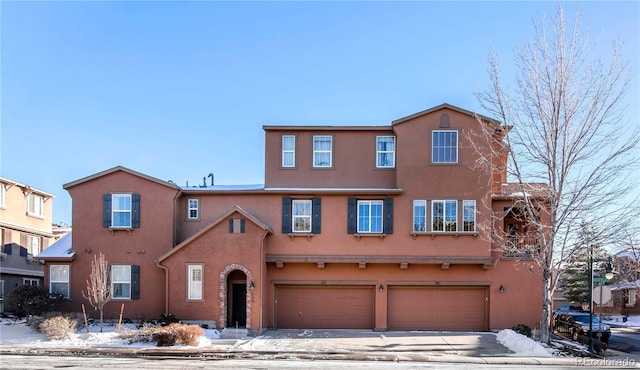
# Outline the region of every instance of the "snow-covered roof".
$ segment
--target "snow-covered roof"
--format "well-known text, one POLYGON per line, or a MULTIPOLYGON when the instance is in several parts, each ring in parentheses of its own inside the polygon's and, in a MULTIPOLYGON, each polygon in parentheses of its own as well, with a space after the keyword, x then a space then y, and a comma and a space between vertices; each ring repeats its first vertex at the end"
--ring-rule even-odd
POLYGON ((616 284, 610 285, 610 289, 613 291, 623 290, 630 289, 636 289, 640 288, 640 280, 634 280, 636 281, 631 281, 623 283, 616 284))
POLYGON ((46 248, 34 258, 39 259, 46 260, 53 259, 71 259, 75 258, 75 253, 72 248, 72 231, 46 248))
POLYGON ((619 252, 614 255, 614 257, 619 258, 629 258, 636 261, 640 259, 640 251, 635 250, 630 248, 631 249, 626 249, 619 252))

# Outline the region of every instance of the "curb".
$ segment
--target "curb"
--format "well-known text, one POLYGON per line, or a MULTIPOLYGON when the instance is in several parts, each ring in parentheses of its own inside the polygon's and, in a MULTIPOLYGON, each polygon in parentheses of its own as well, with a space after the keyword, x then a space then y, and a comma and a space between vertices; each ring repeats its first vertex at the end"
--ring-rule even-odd
POLYGON ((77 347, 37 349, 13 347, 0 348, 0 355, 5 356, 11 355, 54 356, 118 357, 133 358, 142 357, 162 359, 179 358, 193 358, 217 360, 297 360, 325 360, 398 362, 475 364, 486 365, 537 365, 576 366, 579 360, 575 358, 540 358, 497 356, 476 357, 446 354, 442 355, 427 354, 416 352, 401 353, 376 351, 356 352, 347 352, 327 351, 323 352, 307 351, 285 351, 281 352, 269 351, 207 350, 161 349, 91 348, 81 348, 77 347))

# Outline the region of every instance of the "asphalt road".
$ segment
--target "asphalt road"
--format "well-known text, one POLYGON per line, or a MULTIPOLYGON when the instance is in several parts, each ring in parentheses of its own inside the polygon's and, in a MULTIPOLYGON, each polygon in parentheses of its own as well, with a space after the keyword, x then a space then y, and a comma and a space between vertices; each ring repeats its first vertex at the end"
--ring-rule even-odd
POLYGON ((631 354, 640 355, 640 328, 612 328, 612 335, 609 340, 608 347, 615 350, 631 354))

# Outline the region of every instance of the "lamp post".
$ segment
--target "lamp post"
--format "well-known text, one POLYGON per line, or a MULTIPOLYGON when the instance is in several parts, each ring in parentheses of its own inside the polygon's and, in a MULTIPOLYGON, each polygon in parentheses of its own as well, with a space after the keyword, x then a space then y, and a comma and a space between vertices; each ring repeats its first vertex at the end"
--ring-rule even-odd
MULTIPOLYGON (((593 244, 589 242, 589 321, 588 344, 588 349, 590 353, 596 353, 593 344, 593 321, 592 323, 593 315, 593 284, 594 280, 593 275, 593 244)), ((605 271, 605 277, 607 280, 611 280, 614 274, 613 271, 612 260, 609 256, 607 263, 605 271)), ((600 301, 600 306, 602 303, 600 301)), ((601 295, 602 298, 602 292, 601 295)))

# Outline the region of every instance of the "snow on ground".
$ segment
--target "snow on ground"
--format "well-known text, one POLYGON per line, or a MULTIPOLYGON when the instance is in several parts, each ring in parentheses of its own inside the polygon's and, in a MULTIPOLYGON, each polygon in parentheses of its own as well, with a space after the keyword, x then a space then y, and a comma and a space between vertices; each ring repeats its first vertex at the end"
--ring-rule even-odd
POLYGON ((499 342, 510 350, 515 353, 510 356, 527 357, 553 357, 553 351, 544 347, 539 343, 524 335, 517 333, 510 329, 504 329, 497 333, 496 337, 499 342))
POLYGON ((632 315, 626 317, 626 322, 622 315, 602 315, 602 322, 609 325, 629 327, 640 327, 640 315, 632 315))
MULTIPOLYGON (((16 321, 7 319, 0 319, 0 344, 24 347, 49 348, 50 347, 115 347, 140 348, 156 348, 155 342, 137 342, 131 343, 126 339, 120 338, 115 325, 111 325, 105 324, 102 333, 99 332, 99 325, 90 325, 88 334, 85 327, 80 328, 73 334, 69 338, 60 340, 49 340, 42 334, 27 326, 25 320, 16 321)), ((204 336, 200 337, 198 347, 211 346, 213 340, 219 339, 219 331, 212 329, 203 329, 204 336)), ((121 331, 136 329, 136 326, 131 324, 122 324, 121 331)))

